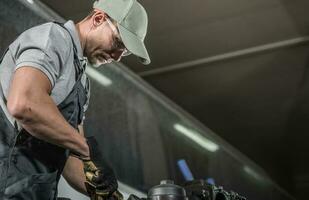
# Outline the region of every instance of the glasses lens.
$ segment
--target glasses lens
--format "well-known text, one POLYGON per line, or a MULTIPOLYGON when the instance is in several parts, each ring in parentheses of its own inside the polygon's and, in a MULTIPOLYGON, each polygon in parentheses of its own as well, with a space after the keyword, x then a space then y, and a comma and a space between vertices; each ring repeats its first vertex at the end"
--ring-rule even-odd
POLYGON ((131 55, 131 52, 129 51, 125 48, 123 51, 122 56, 127 56, 131 55))
POLYGON ((131 52, 127 50, 127 49, 121 39, 119 31, 116 25, 112 23, 112 21, 110 19, 106 18, 106 20, 108 23, 113 32, 114 32, 115 36, 114 45, 115 45, 115 49, 123 50, 122 56, 127 56, 131 54, 131 52))
POLYGON ((115 26, 109 18, 106 18, 106 20, 110 27, 114 33, 114 35, 115 33, 118 37, 119 33, 117 29, 116 24, 115 26))

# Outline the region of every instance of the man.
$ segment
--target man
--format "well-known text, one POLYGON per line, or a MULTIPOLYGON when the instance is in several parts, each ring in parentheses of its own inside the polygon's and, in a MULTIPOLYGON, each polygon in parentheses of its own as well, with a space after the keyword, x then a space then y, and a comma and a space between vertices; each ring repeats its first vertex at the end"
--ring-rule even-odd
POLYGON ((144 64, 149 64, 150 60, 143 42, 147 31, 147 14, 143 7, 135 0, 98 0, 94 4, 92 13, 76 25, 71 20, 64 24, 54 23, 48 23, 34 27, 24 32, 10 45, 3 58, 0 68, 0 189, 0 199, 27 199, 38 200, 56 199, 57 193, 57 184, 61 174, 65 177, 69 184, 77 190, 94 198, 105 197, 116 197, 117 184, 113 171, 104 164, 95 145, 94 139, 84 139, 82 124, 89 99, 89 85, 85 73, 85 69, 87 61, 94 66, 120 60, 122 56, 133 54, 139 57, 144 64))

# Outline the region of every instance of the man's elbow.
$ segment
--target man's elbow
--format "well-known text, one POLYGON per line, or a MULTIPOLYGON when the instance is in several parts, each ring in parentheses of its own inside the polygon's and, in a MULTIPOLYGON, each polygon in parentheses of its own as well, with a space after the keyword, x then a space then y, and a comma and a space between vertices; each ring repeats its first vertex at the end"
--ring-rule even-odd
POLYGON ((27 113, 31 112, 31 108, 28 102, 25 100, 11 99, 13 100, 8 100, 7 105, 8 111, 15 119, 23 121, 26 119, 27 113))

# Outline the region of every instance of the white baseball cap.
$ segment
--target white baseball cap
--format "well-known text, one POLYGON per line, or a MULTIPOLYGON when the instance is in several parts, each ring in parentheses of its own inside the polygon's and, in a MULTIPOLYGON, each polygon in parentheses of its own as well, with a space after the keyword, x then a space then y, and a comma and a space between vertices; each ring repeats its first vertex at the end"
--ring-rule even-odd
POLYGON ((148 19, 146 11, 142 5, 135 0, 96 0, 93 5, 93 8, 99 9, 106 13, 110 17, 117 22, 120 36, 126 48, 133 54, 140 58, 141 62, 146 65, 150 63, 151 61, 144 43, 144 40, 147 33, 148 19))

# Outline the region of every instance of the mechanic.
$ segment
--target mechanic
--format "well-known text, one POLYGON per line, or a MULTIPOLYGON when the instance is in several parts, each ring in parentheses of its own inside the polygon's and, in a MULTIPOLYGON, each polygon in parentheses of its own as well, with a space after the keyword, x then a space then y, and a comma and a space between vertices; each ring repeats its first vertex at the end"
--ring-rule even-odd
POLYGON ((84 114, 88 106, 90 91, 90 85, 85 73, 85 68, 88 63, 95 67, 114 61, 119 61, 124 56, 133 54, 140 58, 142 64, 150 64, 150 59, 144 44, 148 22, 146 10, 135 0, 96 0, 93 5, 93 9, 88 16, 76 24, 72 21, 68 21, 64 24, 51 22, 30 28, 21 34, 8 48, 3 57, 0 68, 0 199, 12 200, 19 199, 44 200, 57 199, 57 185, 61 175, 65 178, 70 185, 78 191, 89 196, 93 199, 99 199, 98 197, 108 197, 119 198, 117 189, 118 185, 113 171, 102 159, 93 139, 85 139, 83 131, 84 114))

